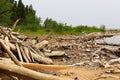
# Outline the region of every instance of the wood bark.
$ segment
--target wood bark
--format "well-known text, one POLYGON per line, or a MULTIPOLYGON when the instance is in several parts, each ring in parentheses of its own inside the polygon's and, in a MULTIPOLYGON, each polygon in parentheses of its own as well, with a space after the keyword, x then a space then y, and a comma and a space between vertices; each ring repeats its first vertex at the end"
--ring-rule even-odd
POLYGON ((69 69, 70 67, 71 66, 63 65, 46 65, 42 64, 28 63, 21 63, 24 67, 35 70, 51 70, 56 71, 65 69, 69 69))
MULTIPOLYGON (((42 73, 31 70, 20 66, 14 65, 9 65, 1 63, 0 64, 0 70, 5 71, 9 73, 10 72, 14 74, 16 74, 28 77, 29 78, 37 80, 72 80, 74 79, 68 78, 63 78, 55 76, 42 73)), ((11 75, 12 75, 13 74, 11 74, 11 75)))
POLYGON ((20 61, 23 62, 23 60, 21 52, 19 47, 17 43, 15 43, 17 50, 20 61))
POLYGON ((4 41, 0 39, 0 43, 4 49, 5 49, 7 53, 10 57, 15 63, 16 64, 20 66, 22 66, 15 56, 14 55, 8 48, 4 43, 4 41))
POLYGON ((31 54, 31 55, 34 59, 36 61, 40 63, 41 62, 47 64, 53 64, 53 61, 49 58, 41 56, 37 54, 35 54, 31 51, 30 50, 31 54))
POLYGON ((41 42, 36 44, 35 46, 39 49, 41 49, 45 47, 47 45, 48 45, 49 42, 45 40, 41 42))

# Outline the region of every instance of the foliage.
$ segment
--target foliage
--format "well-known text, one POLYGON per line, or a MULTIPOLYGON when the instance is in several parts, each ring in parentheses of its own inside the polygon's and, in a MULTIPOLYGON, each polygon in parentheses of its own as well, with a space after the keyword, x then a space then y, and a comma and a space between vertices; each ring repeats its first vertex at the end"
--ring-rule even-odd
POLYGON ((12 4, 10 0, 0 0, 0 24, 5 25, 3 26, 8 26, 11 22, 10 18, 12 13, 10 12, 12 7, 12 4))
POLYGON ((20 30, 20 32, 33 33, 41 34, 45 34, 51 31, 52 31, 57 34, 79 34, 83 32, 87 33, 94 32, 104 32, 105 30, 105 25, 101 25, 99 28, 95 26, 80 25, 78 26, 67 25, 65 22, 65 24, 63 23, 59 23, 56 21, 50 18, 46 18, 46 19, 43 23, 43 25, 41 25, 41 18, 40 18, 36 16, 36 12, 33 8, 32 5, 27 5, 25 6, 22 1, 23 0, 18 0, 18 2, 14 0, 1 0, 0 3, 0 25, 7 26, 12 26, 12 25, 17 19, 21 18, 21 19, 16 29, 17 31, 20 30))
POLYGON ((22 1, 23 0, 19 0, 17 4, 17 1, 13 0, 1 0, 0 3, 0 11, 4 11, 8 10, 9 11, 3 14, 0 14, 0 24, 8 24, 6 25, 11 26, 17 19, 21 18, 21 20, 19 24, 19 25, 23 25, 32 24, 40 25, 41 20, 40 19, 40 18, 36 16, 36 12, 35 11, 32 7, 32 5, 28 6, 28 5, 25 6, 22 1))

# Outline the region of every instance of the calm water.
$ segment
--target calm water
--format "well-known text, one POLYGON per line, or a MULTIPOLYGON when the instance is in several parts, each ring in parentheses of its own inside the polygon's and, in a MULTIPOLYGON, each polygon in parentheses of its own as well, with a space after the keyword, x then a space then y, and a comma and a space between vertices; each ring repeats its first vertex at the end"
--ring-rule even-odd
POLYGON ((110 43, 115 44, 120 44, 120 36, 115 36, 111 37, 108 37, 101 39, 96 40, 97 43, 102 43, 106 42, 110 44, 110 43))

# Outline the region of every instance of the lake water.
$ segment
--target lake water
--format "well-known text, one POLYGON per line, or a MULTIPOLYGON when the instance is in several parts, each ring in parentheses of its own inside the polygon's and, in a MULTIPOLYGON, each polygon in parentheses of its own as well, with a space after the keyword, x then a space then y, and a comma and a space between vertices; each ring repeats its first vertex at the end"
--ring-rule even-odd
POLYGON ((96 40, 97 43, 104 43, 105 42, 109 44, 120 44, 120 36, 115 36, 111 37, 104 37, 106 38, 96 40))

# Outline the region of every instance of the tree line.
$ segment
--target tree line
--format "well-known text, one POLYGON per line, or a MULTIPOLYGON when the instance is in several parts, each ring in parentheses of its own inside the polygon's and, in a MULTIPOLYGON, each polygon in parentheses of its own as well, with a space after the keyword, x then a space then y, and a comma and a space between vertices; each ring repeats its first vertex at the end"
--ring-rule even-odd
POLYGON ((17 27, 16 30, 20 29, 23 32, 39 32, 39 34, 41 30, 41 32, 45 32, 47 33, 51 31, 55 32, 56 33, 68 33, 72 34, 84 32, 88 33, 93 32, 105 31, 105 26, 103 25, 99 27, 93 26, 81 25, 73 27, 72 25, 67 25, 67 23, 59 23, 56 21, 50 18, 46 18, 46 19, 43 23, 41 19, 41 18, 36 16, 36 12, 33 8, 32 5, 23 5, 25 4, 21 1, 23 0, 18 0, 18 2, 14 0, 1 0, 0 3, 0 25, 5 26, 11 27, 16 20, 20 18, 20 22, 19 22, 17 27))

